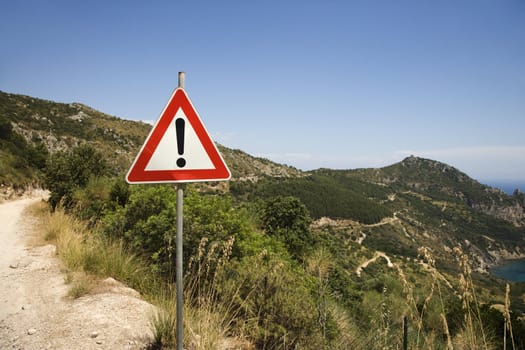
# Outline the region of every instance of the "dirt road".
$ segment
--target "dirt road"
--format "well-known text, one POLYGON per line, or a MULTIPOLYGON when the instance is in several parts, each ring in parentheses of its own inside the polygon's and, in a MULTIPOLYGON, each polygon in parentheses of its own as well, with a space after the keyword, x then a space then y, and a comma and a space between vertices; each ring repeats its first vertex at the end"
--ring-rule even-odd
POLYGON ((86 296, 73 300, 67 296, 68 287, 53 245, 34 247, 27 246, 31 231, 37 223, 24 213, 25 208, 41 198, 32 198, 0 203, 0 349, 56 349, 60 350, 83 349, 143 349, 152 337, 148 326, 153 307, 139 298, 117 282, 111 279, 106 282, 110 291, 86 296))

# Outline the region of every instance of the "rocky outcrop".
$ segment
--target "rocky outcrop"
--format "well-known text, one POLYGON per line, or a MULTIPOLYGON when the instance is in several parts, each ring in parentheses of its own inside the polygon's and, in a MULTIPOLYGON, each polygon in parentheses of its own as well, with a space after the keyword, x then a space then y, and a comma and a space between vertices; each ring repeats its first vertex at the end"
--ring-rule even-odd
POLYGON ((516 202, 512 205, 499 205, 494 202, 489 205, 483 203, 481 204, 473 204, 473 208, 474 208, 484 213, 509 222, 518 227, 522 227, 525 226, 525 208, 518 202, 516 202))
POLYGON ((3 201, 18 199, 22 198, 37 197, 47 197, 49 192, 37 186, 31 186, 29 185, 25 187, 15 188, 11 186, 0 185, 0 203, 3 201))

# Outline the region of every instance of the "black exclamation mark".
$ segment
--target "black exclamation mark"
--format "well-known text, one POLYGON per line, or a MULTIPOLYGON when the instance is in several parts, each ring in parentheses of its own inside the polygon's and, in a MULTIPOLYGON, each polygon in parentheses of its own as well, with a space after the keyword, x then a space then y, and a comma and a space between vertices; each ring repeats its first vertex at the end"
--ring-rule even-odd
MULTIPOLYGON (((181 156, 184 154, 184 150, 185 120, 181 118, 177 118, 175 122, 176 129, 177 149, 179 155, 181 156)), ((176 163, 179 168, 183 168, 186 164, 186 162, 184 158, 181 157, 177 159, 176 163)))

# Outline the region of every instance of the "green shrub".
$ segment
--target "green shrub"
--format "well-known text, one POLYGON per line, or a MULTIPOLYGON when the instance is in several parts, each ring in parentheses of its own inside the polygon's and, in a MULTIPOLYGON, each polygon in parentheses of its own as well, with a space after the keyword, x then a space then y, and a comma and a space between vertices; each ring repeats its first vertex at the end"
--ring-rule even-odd
POLYGON ((176 194, 173 189, 165 186, 141 186, 134 188, 126 206, 117 208, 114 212, 108 213, 103 219, 101 228, 105 235, 113 239, 122 239, 137 253, 146 257, 152 263, 154 270, 168 272, 174 260, 174 254, 176 226, 176 194))
POLYGON ((90 226, 94 226, 102 217, 105 211, 112 203, 109 201, 110 197, 110 180, 103 177, 91 177, 85 187, 76 189, 72 195, 72 208, 76 216, 82 220, 86 221, 90 226))
POLYGON ((73 204, 73 195, 74 191, 87 185, 90 178, 95 177, 100 177, 106 174, 107 166, 102 154, 96 151, 92 146, 86 145, 80 145, 67 152, 58 152, 49 157, 46 164, 45 173, 45 185, 51 191, 49 200, 53 210, 61 201, 65 208, 70 208, 73 204))
MULTIPOLYGON (((171 186, 136 186, 131 188, 131 193, 124 207, 117 207, 115 211, 107 213, 102 221, 102 231, 109 237, 124 239, 137 253, 146 256, 157 271, 170 275, 175 259, 174 253, 176 232, 176 192, 171 186)), ((185 192, 183 211, 183 228, 184 262, 187 267, 189 258, 197 253, 198 247, 202 238, 206 237, 211 242, 223 242, 234 236, 236 243, 231 254, 235 258, 239 258, 245 255, 258 252, 266 246, 272 251, 283 251, 279 244, 260 234, 256 233, 248 218, 246 211, 235 209, 229 196, 203 195, 189 188, 185 192)))
POLYGON ((267 201, 263 206, 261 214, 261 219, 262 227, 268 235, 272 236, 283 242, 292 256, 300 258, 313 243, 313 239, 309 228, 311 220, 308 210, 301 201, 297 198, 289 196, 287 197, 280 196, 267 201))
MULTIPOLYGON (((234 261, 226 275, 228 280, 223 282, 223 286, 232 285, 239 290, 233 302, 237 304, 235 309, 243 311, 238 317, 246 322, 243 325, 245 334, 261 349, 316 349, 323 348, 323 341, 320 328, 317 323, 316 303, 312 293, 314 284, 309 280, 301 269, 295 268, 286 260, 272 254, 263 252, 256 256, 247 257, 238 263, 234 261)), ((231 297, 233 293, 226 293, 231 297)))
POLYGON ((109 195, 111 202, 122 207, 125 206, 128 201, 130 194, 131 194, 130 187, 125 181, 124 179, 119 177, 114 182, 110 191, 109 195))

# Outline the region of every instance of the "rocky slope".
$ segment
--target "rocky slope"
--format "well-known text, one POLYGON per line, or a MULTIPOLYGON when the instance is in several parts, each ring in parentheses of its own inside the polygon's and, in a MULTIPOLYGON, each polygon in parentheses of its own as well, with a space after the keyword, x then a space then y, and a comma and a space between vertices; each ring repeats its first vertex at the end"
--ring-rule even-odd
MULTIPOLYGON (((151 129, 151 125, 140 122, 121 119, 101 112, 79 103, 59 103, 27 96, 0 92, 0 130, 3 123, 8 124, 17 135, 21 135, 30 145, 43 145, 50 153, 68 149, 82 143, 88 143, 96 147, 107 159, 115 173, 122 173, 128 170, 130 165, 151 129)), ((251 156, 239 150, 235 150, 219 145, 222 154, 230 168, 234 179, 255 181, 262 176, 276 176, 280 177, 301 176, 302 172, 292 167, 276 163, 266 159, 251 156)), ((0 162, 3 166, 3 171, 15 173, 16 166, 2 160, 0 153, 0 162)), ((3 138, 0 132, 0 140, 3 138)))
POLYGON ((480 183, 454 167, 438 161, 411 156, 398 163, 379 169, 368 169, 356 170, 355 174, 383 186, 389 186, 395 189, 423 193, 434 198, 465 204, 469 207, 475 209, 492 216, 510 222, 518 227, 525 225, 525 216, 524 203, 519 196, 509 196, 502 191, 480 183))

